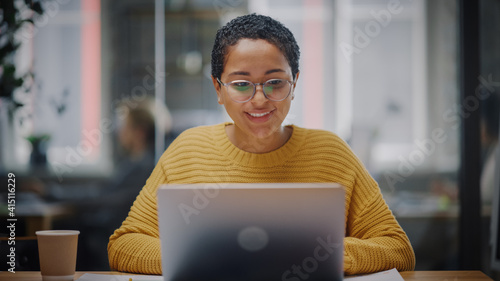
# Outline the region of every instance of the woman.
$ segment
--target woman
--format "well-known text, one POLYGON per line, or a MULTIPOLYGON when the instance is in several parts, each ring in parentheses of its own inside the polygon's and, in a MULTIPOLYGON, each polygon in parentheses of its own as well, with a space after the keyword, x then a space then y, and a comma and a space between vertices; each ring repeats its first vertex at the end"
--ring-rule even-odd
POLYGON ((273 182, 339 182, 346 188, 346 237, 344 241, 344 270, 346 274, 355 274, 373 272, 391 268, 402 270, 413 270, 415 262, 414 254, 408 238, 395 219, 383 199, 378 185, 345 143, 336 135, 326 131, 305 129, 292 125, 282 127, 282 123, 289 111, 299 74, 299 49, 291 32, 280 23, 268 17, 252 14, 234 19, 218 31, 212 53, 212 78, 219 104, 223 105, 234 123, 227 123, 190 129, 181 134, 169 147, 161 158, 132 207, 128 217, 109 239, 108 254, 111 268, 116 270, 152 274, 161 274, 160 244, 156 208, 156 191, 159 185, 167 183, 273 182))

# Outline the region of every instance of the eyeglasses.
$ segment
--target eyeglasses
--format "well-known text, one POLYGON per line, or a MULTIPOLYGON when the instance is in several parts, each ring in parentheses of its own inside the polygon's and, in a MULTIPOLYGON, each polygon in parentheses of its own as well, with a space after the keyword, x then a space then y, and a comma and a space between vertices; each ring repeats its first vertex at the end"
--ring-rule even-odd
POLYGON ((263 90, 264 96, 268 99, 272 101, 281 101, 287 98, 291 91, 293 83, 285 79, 271 79, 263 83, 254 83, 249 81, 243 80, 237 80, 227 83, 221 82, 217 77, 217 81, 222 85, 226 86, 227 92, 230 98, 234 101, 239 103, 243 103, 251 100, 254 96, 256 92, 256 88, 259 84, 263 86, 263 90))

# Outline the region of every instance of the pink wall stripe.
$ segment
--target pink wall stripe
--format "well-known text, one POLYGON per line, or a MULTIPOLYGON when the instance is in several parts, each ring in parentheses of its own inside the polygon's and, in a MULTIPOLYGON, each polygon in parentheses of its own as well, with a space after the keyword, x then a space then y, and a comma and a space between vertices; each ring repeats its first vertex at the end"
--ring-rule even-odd
MULTIPOLYGON (((303 101, 303 106, 304 126, 310 128, 323 128, 323 26, 322 19, 317 17, 312 17, 310 12, 306 12, 306 16, 304 23, 303 30, 304 37, 303 44, 303 71, 304 87, 303 87, 305 94, 303 101)), ((304 5, 305 12, 309 9, 319 10, 323 7, 322 0, 305 0, 304 5)))
POLYGON ((81 76, 82 118, 82 144, 85 150, 92 148, 88 156, 90 160, 95 160, 99 155, 99 151, 102 141, 102 135, 98 139, 96 134, 100 134, 99 128, 99 124, 101 117, 101 32, 100 9, 100 0, 86 0, 81 2, 82 6, 82 14, 83 20, 81 36, 81 67, 81 76))

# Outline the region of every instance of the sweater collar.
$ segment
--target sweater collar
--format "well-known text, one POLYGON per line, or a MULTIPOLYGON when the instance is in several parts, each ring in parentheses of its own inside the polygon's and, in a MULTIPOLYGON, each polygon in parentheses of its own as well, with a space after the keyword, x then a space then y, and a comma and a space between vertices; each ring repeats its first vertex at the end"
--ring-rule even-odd
POLYGON ((258 167, 266 167, 279 166, 286 162, 289 158, 293 156, 303 143, 305 134, 305 129, 293 125, 289 125, 293 130, 292 134, 288 141, 281 147, 273 151, 265 153, 253 153, 244 151, 235 146, 229 139, 225 131, 225 127, 234 123, 227 122, 214 126, 214 130, 213 134, 214 140, 222 154, 236 164, 241 166, 258 167))

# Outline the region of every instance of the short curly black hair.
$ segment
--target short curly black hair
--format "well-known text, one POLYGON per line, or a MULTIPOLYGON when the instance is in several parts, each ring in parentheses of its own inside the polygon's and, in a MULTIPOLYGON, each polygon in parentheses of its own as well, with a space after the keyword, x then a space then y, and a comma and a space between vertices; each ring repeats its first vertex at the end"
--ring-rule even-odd
POLYGON ((216 34, 214 45, 212 50, 211 65, 212 76, 220 79, 224 68, 225 58, 228 47, 235 45, 241 39, 263 39, 274 45, 281 50, 288 62, 291 68, 293 77, 299 72, 299 62, 300 52, 299 47, 291 31, 281 23, 270 17, 262 15, 253 14, 243 15, 232 20, 218 30, 216 34))

